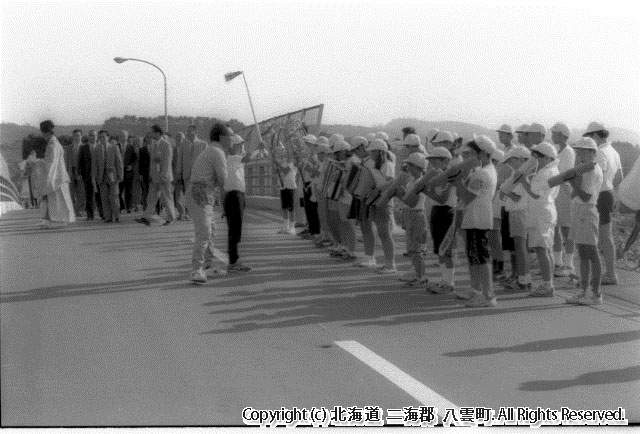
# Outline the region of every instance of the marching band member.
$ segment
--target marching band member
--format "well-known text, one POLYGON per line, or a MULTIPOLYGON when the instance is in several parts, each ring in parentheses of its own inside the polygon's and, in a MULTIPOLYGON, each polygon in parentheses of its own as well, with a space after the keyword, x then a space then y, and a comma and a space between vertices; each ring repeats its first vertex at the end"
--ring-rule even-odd
MULTIPOLYGON (((509 232, 509 215, 505 208, 505 199, 502 194, 497 193, 501 205, 499 211, 500 217, 500 228, 501 244, 502 250, 510 252, 511 276, 503 275, 502 279, 498 279, 504 283, 514 282, 517 278, 515 250, 514 241, 509 232)), ((504 124, 497 130, 500 144, 504 145, 505 158, 516 145, 513 144, 513 130, 510 125, 504 124)), ((498 179, 498 189, 509 176, 513 173, 513 169, 504 161, 497 167, 498 179)), ((504 269, 504 261, 501 267, 498 263, 498 267, 504 269)))
POLYGON ((493 228, 492 198, 495 193, 497 184, 497 175, 496 170, 491 160, 491 156, 497 147, 492 140, 485 136, 478 136, 473 140, 464 145, 463 150, 469 152, 469 160, 480 160, 481 166, 473 169, 467 177, 459 176, 453 181, 457 194, 466 203, 466 209, 463 216, 461 227, 466 232, 465 239, 472 291, 466 294, 455 292, 459 297, 468 298, 467 307, 494 307, 497 303, 492 284, 490 259, 491 255, 488 246, 488 231, 493 228))
POLYGON ((317 197, 314 193, 313 184, 313 180, 319 178, 319 173, 318 168, 319 162, 316 155, 317 138, 313 135, 309 134, 303 137, 302 141, 307 145, 311 152, 307 153, 305 158, 301 161, 302 165, 301 173, 305 173, 303 190, 304 196, 303 198, 305 214, 307 219, 308 228, 300 234, 307 239, 315 238, 320 232, 320 223, 318 211, 318 202, 317 197))
POLYGON ((347 261, 354 261, 356 258, 355 253, 356 240, 355 227, 353 221, 347 217, 351 204, 351 196, 342 186, 342 177, 345 177, 347 173, 347 154, 351 148, 349 144, 343 140, 339 140, 334 143, 333 153, 339 170, 342 171, 342 175, 336 179, 328 209, 329 211, 329 224, 332 229, 332 233, 339 243, 337 247, 331 251, 330 255, 347 261))
MULTIPOLYGON (((602 295, 600 291, 602 268, 598 248, 599 226, 599 216, 597 208, 598 195, 604 178, 602 170, 597 163, 593 170, 574 178, 569 181, 573 189, 572 193, 573 219, 570 236, 577 246, 580 263, 580 291, 572 297, 566 299, 567 303, 574 304, 597 305, 602 303, 602 295), (591 283, 591 294, 587 294, 589 285, 591 283)), ((575 165, 597 161, 598 146, 593 139, 584 137, 572 146, 576 152, 575 165)))
MULTIPOLYGON (((407 286, 421 286, 428 282, 428 280, 425 275, 425 265, 422 256, 422 252, 427 240, 425 210, 426 195, 422 192, 413 195, 416 200, 410 203, 405 202, 409 207, 405 209, 405 224, 407 250, 413 266, 415 274, 414 278, 406 283, 407 286)), ((427 168, 428 164, 424 154, 417 152, 413 152, 405 161, 405 170, 412 176, 406 187, 400 187, 396 195, 404 201, 417 183, 422 177, 427 168)))
MULTIPOLYGON (((504 256, 502 244, 501 229, 502 222, 501 211, 503 203, 497 191, 494 194, 492 202, 493 212, 493 229, 489 231, 489 241, 492 254, 493 276, 496 280, 504 277, 504 256)), ((497 189, 506 178, 505 171, 502 164, 505 154, 501 149, 497 148, 491 156, 492 161, 498 175, 497 189)))
MULTIPOLYGON (((376 267, 374 254, 375 242, 372 226, 372 222, 376 223, 377 232, 382 244, 386 263, 377 272, 381 274, 393 274, 397 272, 395 261, 393 240, 391 234, 391 220, 392 206, 390 202, 383 206, 367 205, 373 202, 372 197, 365 198, 364 211, 360 222, 364 241, 365 259, 361 265, 370 268, 376 267)), ((366 149, 369 154, 369 158, 365 159, 363 163, 366 169, 370 171, 374 180, 374 188, 369 196, 374 196, 390 184, 393 179, 391 163, 387 158, 388 148, 383 139, 375 139, 366 149)))
POLYGON ((517 139, 519 144, 524 147, 528 149, 529 147, 528 142, 527 133, 529 126, 528 124, 523 124, 516 129, 515 132, 517 135, 517 139))
MULTIPOLYGON (((554 277, 565 277, 569 276, 573 279, 577 278, 573 264, 574 250, 574 242, 568 238, 572 220, 571 211, 572 213, 571 187, 567 182, 560 185, 558 196, 555 201, 557 213, 557 224, 554 231, 554 244, 553 248, 554 272, 554 277)), ((567 142, 571 134, 569 129, 564 123, 558 122, 551 128, 553 145, 557 146, 558 154, 558 170, 561 173, 573 168, 575 164, 576 153, 573 149, 567 142)))
MULTIPOLYGON (((527 248, 527 227, 526 222, 527 196, 522 183, 517 183, 512 191, 504 195, 505 210, 508 216, 509 228, 509 236, 513 239, 515 262, 512 261, 512 268, 515 269, 516 280, 506 280, 502 282, 507 290, 520 291, 529 291, 531 288, 531 277, 529 271, 529 260, 527 248)), ((505 164, 509 166, 513 173, 523 165, 531 156, 530 151, 523 146, 516 146, 505 155, 505 164)))
POLYGON ((522 178, 522 183, 529 197, 527 210, 528 222, 527 234, 529 246, 536 252, 542 275, 543 283, 527 294, 533 297, 553 297, 555 292, 553 281, 552 259, 551 252, 553 245, 554 228, 557 221, 557 214, 554 201, 558 194, 559 187, 549 188, 548 179, 559 174, 557 166, 557 150, 553 145, 547 142, 542 142, 531 147, 532 156, 538 160, 538 170, 533 174, 522 178))
POLYGON ((286 150, 281 149, 278 153, 280 157, 274 156, 275 165, 277 169, 281 174, 283 184, 280 190, 280 194, 283 222, 283 228, 277 233, 296 235, 295 224, 295 218, 294 207, 296 196, 297 184, 296 177, 297 179, 298 170, 294 162, 289 156, 286 156, 286 150))
POLYGON ((318 176, 315 180, 315 194, 318 200, 318 209, 320 224, 320 234, 315 240, 316 247, 323 247, 333 245, 334 243, 329 230, 328 215, 328 199, 325 194, 323 187, 329 164, 332 152, 329 146, 327 137, 321 136, 317 140, 317 156, 319 163, 317 167, 318 172, 318 176))

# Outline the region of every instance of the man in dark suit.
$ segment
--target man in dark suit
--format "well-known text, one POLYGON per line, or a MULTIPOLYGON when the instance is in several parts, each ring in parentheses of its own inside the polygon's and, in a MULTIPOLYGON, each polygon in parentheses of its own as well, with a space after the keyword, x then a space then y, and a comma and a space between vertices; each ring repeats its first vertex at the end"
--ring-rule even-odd
POLYGON ((82 142, 82 130, 78 129, 75 129, 72 134, 72 143, 64 148, 64 154, 65 166, 70 179, 69 188, 75 214, 78 216, 82 214, 82 209, 84 206, 84 193, 82 190, 82 181, 78 169, 78 163, 79 149, 82 142))
POLYGON ((149 181, 150 159, 150 155, 148 145, 148 138, 138 137, 140 149, 139 147, 138 169, 140 178, 141 188, 142 204, 144 210, 147 205, 147 197, 149 189, 149 181))
POLYGON ((133 143, 134 138, 130 136, 127 140, 127 144, 125 149, 123 158, 124 172, 124 199, 127 213, 130 213, 133 206, 132 201, 132 191, 134 179, 133 180, 134 172, 134 166, 138 164, 138 156, 135 150, 133 143))
MULTIPOLYGON (((86 213, 87 220, 94 220, 94 190, 92 181, 91 166, 91 155, 92 143, 91 145, 91 138, 88 143, 84 143, 79 147, 78 164, 78 173, 82 180, 84 186, 86 213)), ((96 133, 93 129, 88 132, 90 138, 94 134, 94 145, 96 133)), ((99 210, 101 214, 101 205, 99 210)))
MULTIPOLYGON (((117 147, 120 153, 121 157, 124 157, 125 151, 127 146, 129 134, 127 130, 121 130, 117 137, 117 147)), ((124 211, 126 207, 125 191, 125 183, 124 178, 119 184, 119 200, 120 212, 124 211)))
POLYGON ((104 220, 107 222, 119 222, 119 183, 123 181, 124 176, 122 158, 117 145, 117 139, 113 138, 109 142, 108 133, 105 129, 99 132, 99 142, 94 151, 92 158, 92 176, 94 184, 94 189, 98 184, 99 188, 104 212, 104 220))

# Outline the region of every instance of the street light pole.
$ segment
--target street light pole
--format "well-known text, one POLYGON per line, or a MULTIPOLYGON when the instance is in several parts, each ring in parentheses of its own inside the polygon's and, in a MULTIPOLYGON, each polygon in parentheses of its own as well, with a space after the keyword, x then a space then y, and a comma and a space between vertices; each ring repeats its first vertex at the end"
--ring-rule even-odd
POLYGON ((119 64, 123 63, 128 60, 142 62, 150 65, 154 67, 159 70, 162 74, 164 81, 164 106, 165 128, 165 133, 168 133, 169 129, 168 117, 167 104, 167 81, 166 76, 164 72, 161 68, 154 64, 150 62, 144 60, 133 58, 127 58, 117 57, 113 60, 119 64))

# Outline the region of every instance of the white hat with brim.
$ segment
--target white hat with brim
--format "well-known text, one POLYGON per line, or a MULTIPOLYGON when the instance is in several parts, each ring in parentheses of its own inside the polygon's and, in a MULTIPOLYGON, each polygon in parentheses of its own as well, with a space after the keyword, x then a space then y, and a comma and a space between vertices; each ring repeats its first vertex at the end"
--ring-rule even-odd
POLYGON ((368 142, 366 138, 361 136, 356 136, 351 139, 352 149, 356 149, 357 147, 362 146, 366 147, 368 144, 368 142))
POLYGON ((504 160, 505 155, 504 151, 503 151, 499 149, 497 147, 491 155, 491 159, 495 160, 499 162, 503 162, 504 160))
POLYGON ((437 146, 432 148, 430 153, 428 154, 426 158, 445 158, 450 160, 452 159, 452 155, 449 150, 441 146, 437 146))
POLYGON ((408 134, 405 138, 403 142, 404 146, 419 146, 421 145, 421 141, 420 137, 416 134, 408 134))
POLYGON ((588 125, 587 129, 583 135, 584 136, 588 135, 592 133, 601 131, 605 130, 605 129, 604 125, 598 122, 592 122, 588 125))
POLYGON ((370 133, 366 135, 366 138, 368 142, 373 142, 376 138, 376 134, 374 133, 370 133))
POLYGON ((388 149, 386 143, 381 139, 375 139, 366 149, 367 152, 376 151, 388 151, 388 149))
POLYGON ((522 125, 518 127, 515 131, 517 133, 527 133, 528 131, 529 125, 527 124, 522 124, 522 125))
POLYGON ((450 132, 446 131, 439 131, 435 136, 432 141, 433 144, 444 142, 451 142, 455 141, 453 136, 450 132))
POLYGON ((528 128, 527 131, 528 134, 533 133, 538 133, 544 135, 546 134, 546 130, 544 126, 538 123, 533 122, 528 128))
POLYGON ((231 143, 232 145, 236 145, 244 143, 245 140, 238 134, 233 134, 231 137, 231 143))
POLYGON ((333 148, 333 152, 348 151, 352 148, 351 147, 346 141, 342 140, 338 140, 334 145, 333 148))
POLYGON ((408 156, 408 158, 403 162, 408 163, 410 163, 424 170, 427 168, 428 163, 424 155, 420 153, 413 153, 408 156))
POLYGON ((510 125, 506 124, 503 124, 500 128, 495 131, 500 132, 501 132, 514 135, 513 134, 513 129, 510 125))
POLYGON ((316 136, 312 135, 313 134, 310 134, 303 136, 302 139, 305 143, 315 145, 317 144, 317 140, 316 136))
POLYGON ((597 151, 598 150, 598 146, 596 142, 591 138, 587 137, 582 137, 576 142, 571 146, 575 149, 589 149, 597 151))
POLYGON ((389 141, 389 136, 386 132, 382 131, 380 131, 375 134, 376 139, 381 139, 389 141))
POLYGON ((491 155, 498 149, 495 143, 488 136, 484 135, 474 135, 474 141, 482 151, 486 152, 491 155))
POLYGON ((531 149, 532 153, 534 151, 551 158, 556 159, 558 158, 558 154, 555 146, 547 142, 543 142, 533 146, 531 149))
POLYGON ((531 157, 531 152, 526 147, 522 146, 516 146, 507 152, 505 156, 503 161, 507 161, 511 158, 518 158, 527 159, 531 157))
POLYGON ((555 124, 555 125, 551 127, 550 131, 554 132, 558 132, 562 134, 567 138, 568 138, 572 135, 571 134, 570 130, 567 125, 561 122, 559 122, 555 124))
POLYGON ((317 144, 319 145, 324 144, 328 145, 329 144, 329 140, 328 138, 324 136, 321 136, 317 138, 317 144))

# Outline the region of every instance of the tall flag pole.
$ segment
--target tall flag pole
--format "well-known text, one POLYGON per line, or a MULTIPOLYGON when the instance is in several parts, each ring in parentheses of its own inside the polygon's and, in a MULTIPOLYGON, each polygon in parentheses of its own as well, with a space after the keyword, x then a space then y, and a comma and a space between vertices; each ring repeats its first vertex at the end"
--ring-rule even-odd
POLYGON ((256 117, 254 108, 249 90, 245 75, 242 71, 237 71, 224 74, 225 82, 229 82, 238 76, 242 74, 248 96, 251 109, 259 140, 259 142, 262 142, 262 138, 259 125, 256 117))

